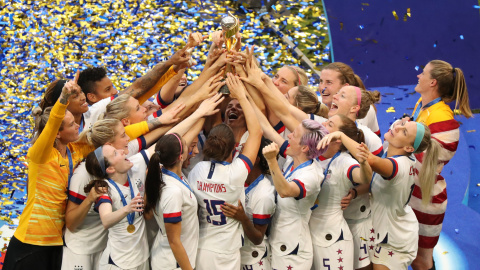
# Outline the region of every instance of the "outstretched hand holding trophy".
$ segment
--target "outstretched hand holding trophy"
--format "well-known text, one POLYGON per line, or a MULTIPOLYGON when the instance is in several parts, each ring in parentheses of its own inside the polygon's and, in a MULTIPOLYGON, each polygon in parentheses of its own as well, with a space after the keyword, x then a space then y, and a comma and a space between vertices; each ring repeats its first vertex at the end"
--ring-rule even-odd
MULTIPOLYGON (((228 12, 228 15, 222 18, 221 23, 222 29, 224 33, 225 44, 228 54, 234 49, 238 42, 237 35, 240 27, 238 19, 230 12, 228 12)), ((225 73, 225 78, 227 77, 227 73, 235 73, 233 66, 229 63, 227 63, 225 73)), ((220 93, 228 95, 230 92, 226 84, 220 89, 220 93)))

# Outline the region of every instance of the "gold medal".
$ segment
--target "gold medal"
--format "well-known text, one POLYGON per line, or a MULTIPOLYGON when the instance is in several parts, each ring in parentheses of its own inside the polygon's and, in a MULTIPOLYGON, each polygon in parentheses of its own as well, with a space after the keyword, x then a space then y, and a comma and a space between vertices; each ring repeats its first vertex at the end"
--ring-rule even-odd
POLYGON ((135 231, 135 226, 132 224, 131 224, 127 226, 127 232, 132 233, 135 231))

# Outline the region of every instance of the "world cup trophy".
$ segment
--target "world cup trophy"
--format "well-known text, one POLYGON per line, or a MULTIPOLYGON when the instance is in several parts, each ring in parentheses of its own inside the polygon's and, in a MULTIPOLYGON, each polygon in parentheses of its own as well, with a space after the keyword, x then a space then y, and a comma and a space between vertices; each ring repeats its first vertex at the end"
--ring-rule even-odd
MULTIPOLYGON (((227 53, 230 53, 232 49, 236 46, 237 42, 236 34, 238 33, 240 27, 238 19, 230 12, 227 13, 229 14, 221 19, 221 26, 224 33, 226 49, 227 49, 227 53)), ((225 79, 228 72, 235 73, 232 64, 227 63, 225 71, 225 79)), ((227 86, 228 85, 223 85, 219 91, 221 93, 226 95, 231 94, 227 86)))

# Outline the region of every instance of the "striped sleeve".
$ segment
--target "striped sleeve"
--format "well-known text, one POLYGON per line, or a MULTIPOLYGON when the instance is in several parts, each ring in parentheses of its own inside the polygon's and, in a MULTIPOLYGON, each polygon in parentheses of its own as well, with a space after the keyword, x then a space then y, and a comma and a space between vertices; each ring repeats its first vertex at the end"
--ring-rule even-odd
POLYGON ((270 223, 271 215, 269 214, 253 214, 253 222, 254 224, 263 225, 268 224, 270 223))
POLYGON ((353 178, 353 171, 355 168, 359 168, 361 167, 357 164, 353 164, 355 165, 351 165, 347 170, 347 176, 350 181, 355 185, 356 184, 353 178))
POLYGON ((285 127, 282 121, 281 120, 278 124, 273 127, 277 132, 279 134, 280 134, 285 131, 285 127))
POLYGON ((175 212, 173 213, 165 213, 163 214, 163 218, 165 223, 176 223, 182 221, 182 219, 181 212, 175 212))
POLYGON ((250 159, 242 154, 241 154, 237 157, 240 159, 244 162, 246 168, 247 168, 249 174, 250 172, 253 167, 253 166, 252 162, 249 160, 250 159))
POLYGON ((103 203, 107 203, 112 204, 112 202, 111 198, 107 195, 103 195, 99 197, 96 202, 94 207, 94 211, 97 212, 99 211, 99 206, 103 203))
POLYGON ((386 180, 390 180, 392 179, 397 175, 398 171, 398 165, 397 161, 393 158, 387 158, 387 160, 391 161, 393 166, 392 174, 391 175, 387 177, 382 177, 386 180))
POLYGON ((80 204, 85 200, 86 196, 79 194, 71 190, 69 190, 68 199, 74 203, 79 204, 80 204))
POLYGON ((294 199, 299 200, 305 198, 307 191, 305 187, 305 184, 301 181, 297 179, 295 179, 291 182, 294 182, 298 186, 300 190, 300 194, 294 199))
POLYGON ((275 190, 273 186, 269 183, 267 184, 268 179, 263 179, 257 187, 259 190, 256 190, 249 202, 251 205, 253 223, 255 224, 262 225, 269 224, 274 213, 276 204, 275 203, 275 190))
POLYGON ((160 91, 157 95, 156 100, 158 104, 159 104, 162 109, 166 108, 169 105, 174 101, 172 99, 172 102, 167 102, 162 99, 161 96, 160 91))
POLYGON ((175 186, 166 185, 162 191, 162 195, 160 199, 160 207, 163 213, 163 219, 165 223, 176 223, 182 221, 182 217, 181 213, 183 201, 183 197, 181 189, 175 186))
POLYGON ((283 144, 281 146, 279 150, 279 154, 284 158, 286 158, 286 151, 289 146, 290 146, 288 140, 285 140, 283 144))

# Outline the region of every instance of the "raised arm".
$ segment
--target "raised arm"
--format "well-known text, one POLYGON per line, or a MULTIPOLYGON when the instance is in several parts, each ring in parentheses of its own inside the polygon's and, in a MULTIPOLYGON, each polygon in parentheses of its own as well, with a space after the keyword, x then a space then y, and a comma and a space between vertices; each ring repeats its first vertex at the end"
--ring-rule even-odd
POLYGON ((280 197, 284 198, 287 197, 298 197, 301 191, 298 185, 294 182, 288 182, 283 175, 280 169, 276 158, 279 152, 279 148, 277 144, 273 142, 272 144, 265 146, 262 152, 266 159, 271 173, 272 178, 274 183, 275 189, 280 197))
MULTIPOLYGON (((340 139, 342 143, 355 158, 365 155, 363 149, 368 149, 364 143, 360 144, 356 142, 347 136, 342 132, 336 131, 324 137, 318 144, 317 149, 325 148, 329 145, 332 140, 336 140, 340 139)), ((369 152, 366 158, 372 170, 379 174, 383 177, 390 177, 393 173, 394 168, 392 162, 389 158, 384 159, 374 155, 369 152)))
POLYGON ((63 88, 59 98, 53 107, 50 113, 49 118, 42 132, 38 136, 33 145, 29 150, 28 153, 29 158, 34 162, 38 164, 42 164, 46 162, 50 156, 54 147, 56 136, 64 119, 69 100, 76 97, 81 91, 81 89, 77 83, 80 72, 78 70, 73 81, 68 81, 63 88))
POLYGON ((281 136, 278 133, 271 125, 267 118, 266 117, 258 108, 253 101, 249 101, 254 109, 257 118, 262 128, 264 136, 268 139, 278 144, 278 145, 282 145, 285 141, 285 139, 281 136))
POLYGON ((233 98, 236 98, 242 108, 246 121, 247 128, 249 132, 248 138, 242 151, 242 154, 247 157, 250 161, 255 162, 261 142, 261 138, 263 134, 261 127, 257 119, 254 111, 250 103, 246 97, 246 90, 243 84, 238 77, 235 76, 228 72, 226 82, 229 89, 233 98))

